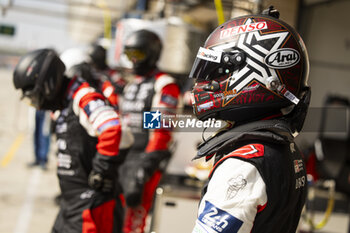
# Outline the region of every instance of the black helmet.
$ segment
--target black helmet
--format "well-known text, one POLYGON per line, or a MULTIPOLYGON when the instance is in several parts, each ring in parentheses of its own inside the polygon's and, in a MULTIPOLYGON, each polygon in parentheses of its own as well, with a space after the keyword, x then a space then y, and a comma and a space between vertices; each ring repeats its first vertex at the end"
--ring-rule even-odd
POLYGON ((91 60, 91 63, 99 70, 103 70, 107 68, 106 59, 106 49, 100 45, 96 44, 92 44, 88 51, 88 54, 91 60))
POLYGON ((28 98, 33 106, 39 109, 55 110, 59 108, 62 101, 61 98, 57 98, 62 94, 62 88, 63 84, 65 67, 55 51, 51 49, 39 49, 28 53, 22 57, 15 68, 13 75, 13 82, 16 89, 21 89, 24 97, 28 98))
POLYGON ((156 67, 156 64, 160 56, 162 48, 162 43, 160 39, 157 34, 148 30, 139 30, 132 33, 128 38, 125 43, 124 48, 124 52, 133 64, 133 70, 136 74, 141 75, 146 74, 156 67))
MULTIPOLYGON (((309 68, 309 63, 306 48, 298 33, 284 22, 274 17, 270 15, 251 15, 234 18, 217 27, 208 37, 203 47, 200 48, 190 74, 190 78, 195 78, 196 82, 192 92, 194 112, 197 117, 202 120, 210 118, 233 121, 237 124, 290 114, 294 111, 304 115, 299 119, 303 124, 310 95, 307 84, 309 68)), ((297 130, 301 128, 300 123, 295 129, 297 130)))

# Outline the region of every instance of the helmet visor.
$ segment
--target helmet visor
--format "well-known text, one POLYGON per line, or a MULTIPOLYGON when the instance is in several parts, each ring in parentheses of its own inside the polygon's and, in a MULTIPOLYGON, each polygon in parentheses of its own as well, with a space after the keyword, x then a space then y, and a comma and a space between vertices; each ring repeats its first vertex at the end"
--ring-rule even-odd
POLYGON ((38 91, 34 89, 35 90, 23 90, 23 94, 21 98, 22 100, 23 98, 24 102, 38 109, 40 108, 41 99, 39 94, 38 91))
POLYGON ((130 48, 125 48, 124 52, 128 58, 128 59, 134 63, 138 63, 144 61, 146 57, 146 53, 143 51, 138 49, 130 48))
POLYGON ((224 70, 219 68, 222 66, 221 61, 222 52, 220 51, 216 51, 200 47, 190 73, 188 78, 193 78, 201 80, 209 80, 216 77, 213 77, 213 72, 224 73, 224 70))

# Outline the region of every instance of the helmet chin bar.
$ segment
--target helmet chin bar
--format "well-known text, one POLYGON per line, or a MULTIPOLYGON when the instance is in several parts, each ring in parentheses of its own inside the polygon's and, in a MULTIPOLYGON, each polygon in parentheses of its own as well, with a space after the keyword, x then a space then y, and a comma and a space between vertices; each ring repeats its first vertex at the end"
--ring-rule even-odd
POLYGON ((282 85, 279 79, 275 76, 270 76, 266 78, 265 83, 266 86, 269 90, 274 91, 281 95, 282 95, 291 102, 296 105, 298 104, 300 100, 291 92, 287 89, 286 90, 285 85, 282 85))

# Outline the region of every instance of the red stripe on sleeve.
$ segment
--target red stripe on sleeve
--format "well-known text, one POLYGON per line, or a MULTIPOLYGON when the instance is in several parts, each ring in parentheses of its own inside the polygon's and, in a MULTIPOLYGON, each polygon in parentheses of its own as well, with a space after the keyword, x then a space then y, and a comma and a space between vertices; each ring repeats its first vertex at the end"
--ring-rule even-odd
POLYGON ((178 99, 179 95, 180 95, 180 91, 178 85, 174 83, 166 85, 163 89, 162 88, 161 94, 170 95, 175 98, 178 99))
POLYGON ((119 145, 121 137, 121 127, 120 125, 116 125, 107 129, 100 134, 98 138, 98 142, 96 147, 98 152, 101 154, 109 156, 116 156, 119 152, 119 145))
POLYGON ((112 82, 106 81, 105 81, 102 86, 102 92, 103 92, 108 88, 112 88, 113 90, 113 92, 108 96, 106 96, 106 97, 110 103, 114 106, 117 106, 118 102, 118 96, 115 92, 115 88, 114 87, 111 83, 112 82))
POLYGON ((105 100, 104 96, 99 93, 93 92, 91 93, 89 93, 85 95, 80 99, 79 106, 80 108, 84 109, 85 106, 91 101, 99 99, 104 100, 105 100))
MULTIPOLYGON (((151 137, 146 148, 146 152, 150 152, 158 150, 167 150, 172 137, 171 135, 171 131, 168 129, 156 129, 151 135, 151 137)), ((179 88, 177 84, 171 83, 173 84, 166 85, 161 91, 161 95, 169 95, 177 99, 179 98, 180 92, 179 88)), ((172 107, 175 109, 176 107, 177 106, 172 107)))
POLYGON ((153 132, 146 148, 146 152, 150 152, 160 150, 164 150, 168 149, 169 143, 171 139, 171 132, 167 130, 161 130, 161 129, 153 132))
POLYGON ((74 99, 79 90, 81 90, 81 89, 90 87, 90 85, 86 82, 85 82, 81 84, 75 91, 73 95, 73 97, 74 99))

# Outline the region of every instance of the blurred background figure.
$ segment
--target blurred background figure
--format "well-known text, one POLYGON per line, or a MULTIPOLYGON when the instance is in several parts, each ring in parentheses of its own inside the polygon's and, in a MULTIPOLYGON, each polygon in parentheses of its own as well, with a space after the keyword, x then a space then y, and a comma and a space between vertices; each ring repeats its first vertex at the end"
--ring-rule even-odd
POLYGON ((107 63, 106 50, 102 45, 94 44, 90 46, 87 52, 89 57, 88 63, 90 64, 98 77, 100 81, 99 88, 105 96, 114 107, 118 107, 118 100, 120 95, 121 95, 126 84, 126 82, 123 78, 120 72, 115 69, 110 68, 107 63))
POLYGON ((106 60, 106 49, 100 45, 96 44, 92 44, 86 48, 84 47, 74 47, 66 50, 59 56, 64 63, 67 69, 66 71, 66 75, 71 78, 77 75, 84 79, 92 86, 106 97, 111 105, 118 110, 118 105, 119 95, 121 95, 126 82, 118 71, 109 67, 106 60))
POLYGON ((31 163, 28 164, 28 167, 40 166, 43 170, 47 170, 48 155, 50 147, 50 142, 51 136, 50 138, 51 122, 50 111, 40 110, 35 110, 35 117, 34 134, 33 134, 35 161, 31 163))
POLYGON ((136 141, 131 148, 125 162, 121 168, 121 181, 126 201, 127 207, 124 226, 124 233, 135 232, 143 233, 146 219, 152 205, 155 191, 169 161, 173 152, 169 151, 173 140, 171 129, 162 128, 151 130, 142 128, 144 113, 159 114, 151 116, 155 119, 162 113, 174 114, 179 101, 180 91, 175 79, 158 69, 156 65, 162 49, 162 43, 157 34, 148 30, 140 30, 132 33, 125 42, 124 52, 133 64, 132 71, 134 78, 124 89, 123 99, 121 103, 121 111, 123 122, 130 127, 136 141))
POLYGON ((28 99, 32 106, 40 110, 49 110, 59 112, 55 127, 55 133, 57 140, 57 173, 62 195, 60 203, 60 209, 51 232, 60 233, 102 232, 109 233, 122 232, 123 210, 121 200, 119 196, 121 191, 119 186, 117 169, 124 159, 119 153, 119 144, 121 136, 121 126, 117 112, 110 106, 103 95, 97 92, 81 77, 68 78, 64 75, 65 67, 55 51, 51 49, 38 49, 24 55, 18 63, 14 71, 13 80, 15 88, 21 90, 24 98, 28 99))

